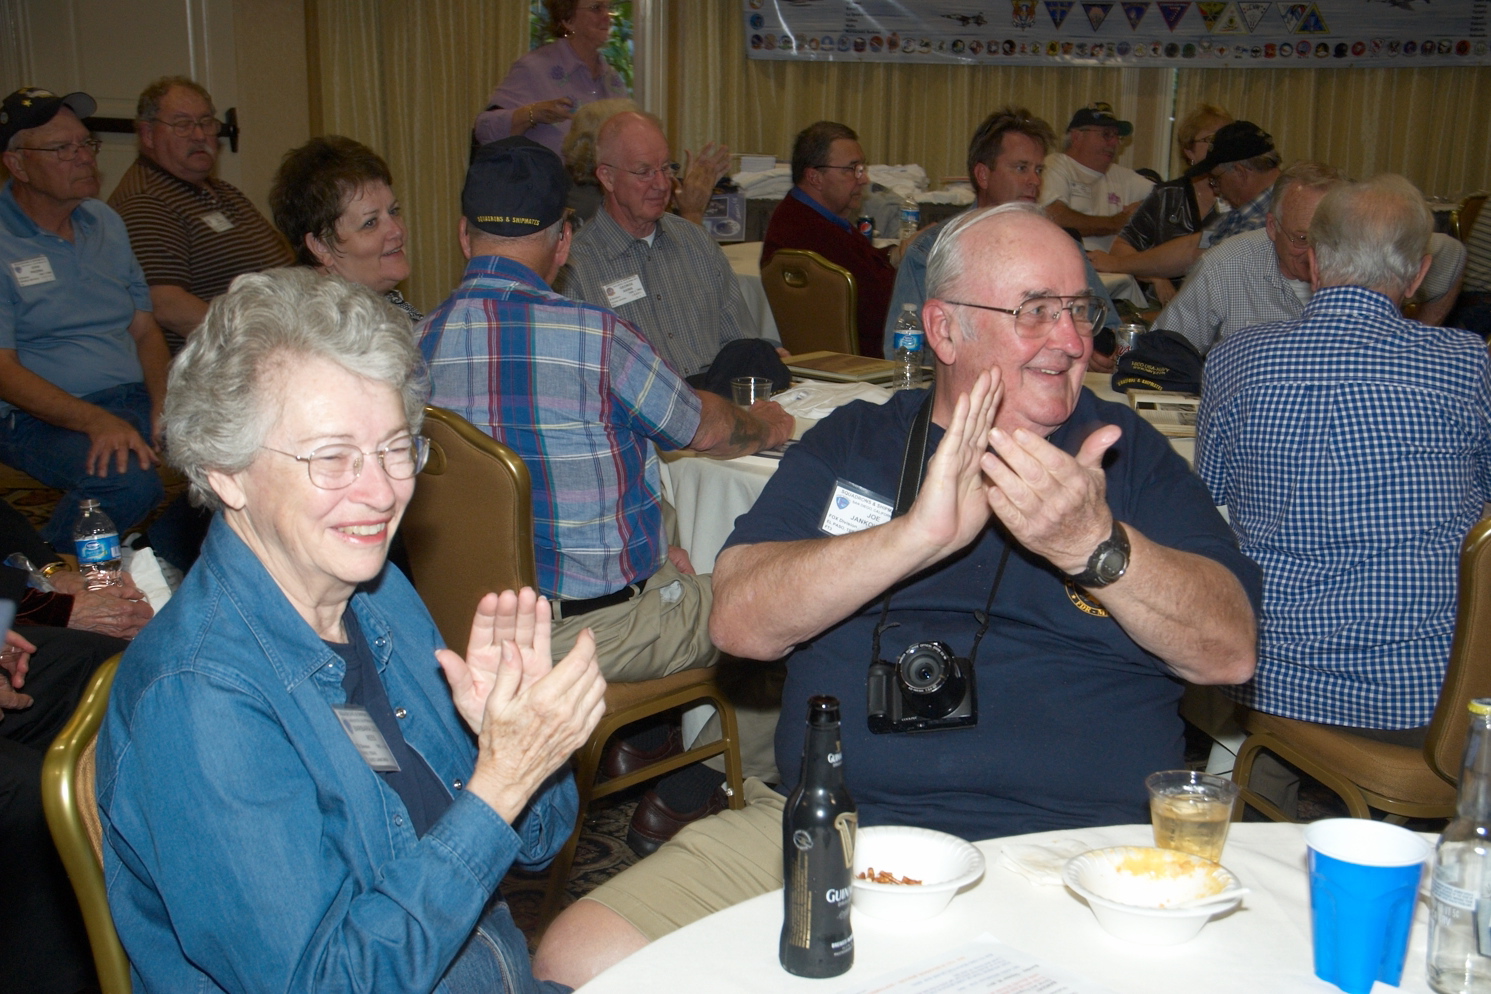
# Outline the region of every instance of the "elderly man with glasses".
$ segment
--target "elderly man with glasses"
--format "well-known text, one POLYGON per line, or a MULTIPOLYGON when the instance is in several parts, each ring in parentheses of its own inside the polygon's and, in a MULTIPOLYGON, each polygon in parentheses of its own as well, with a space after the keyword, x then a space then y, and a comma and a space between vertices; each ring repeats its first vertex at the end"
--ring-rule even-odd
POLYGON ((96 110, 95 100, 83 92, 62 96, 30 86, 10 94, 0 105, 0 146, 11 178, 0 192, 0 256, 5 266, 4 292, 0 296, 0 460, 65 493, 41 535, 56 548, 67 546, 80 500, 95 498, 121 531, 141 522, 163 499, 163 486, 154 468, 169 353, 153 315, 149 291, 119 215, 98 199, 97 142, 82 121, 96 110))
POLYGON ((107 202, 123 217, 136 256, 144 272, 158 320, 173 354, 181 348, 187 335, 201 323, 210 300, 223 293, 238 275, 293 264, 294 256, 283 238, 239 189, 211 175, 218 159, 221 124, 216 118, 211 97, 201 85, 184 76, 166 76, 151 83, 138 97, 136 123, 139 156, 121 179, 107 202))
POLYGON ((660 356, 695 386, 728 382, 730 375, 769 375, 769 367, 751 368, 751 355, 768 364, 775 353, 771 344, 751 340, 758 334, 727 258, 701 226, 667 212, 677 169, 660 123, 653 115, 626 111, 608 119, 597 132, 595 174, 604 191, 602 208, 575 235, 573 248, 556 288, 570 297, 612 309, 636 327, 660 356), (715 377, 706 375, 723 351, 726 370, 715 377), (731 359, 744 352, 738 363, 731 359))
POLYGON ((791 448, 752 510, 740 518, 717 563, 711 633, 720 650, 759 661, 786 657, 785 713, 776 739, 779 766, 788 779, 777 791, 747 779, 745 809, 718 813, 683 829, 673 841, 571 906, 546 933, 535 959, 535 975, 576 985, 628 953, 693 919, 782 886, 782 811, 799 767, 803 707, 812 694, 840 699, 845 777, 862 825, 913 824, 973 839, 1139 821, 1147 817, 1146 774, 1182 763, 1181 681, 1232 684, 1254 673, 1259 570, 1242 553, 1200 482, 1163 438, 1126 406, 1099 401, 1082 382, 1104 307, 1090 295, 1078 245, 1031 205, 1014 203, 963 214, 947 223, 929 258, 925 328, 939 367, 932 391, 901 391, 884 405, 856 404, 839 409, 791 448), (932 643, 942 643, 940 668, 974 686, 976 702, 961 714, 907 710, 899 681, 877 679, 932 643))
POLYGON ((857 326, 860 355, 882 357, 882 333, 894 284, 899 251, 877 248, 853 226, 869 182, 866 157, 855 132, 845 125, 821 120, 797 134, 792 148, 791 173, 794 186, 773 213, 764 236, 761 259, 763 267, 782 248, 811 250, 855 275, 857 294, 857 326))
POLYGON ((1081 235, 1086 249, 1106 251, 1154 184, 1129 168, 1116 163, 1124 139, 1133 134, 1133 123, 1116 118, 1110 103, 1095 102, 1077 110, 1069 123, 1063 149, 1047 156, 1043 187, 1039 201, 1054 222, 1081 235))

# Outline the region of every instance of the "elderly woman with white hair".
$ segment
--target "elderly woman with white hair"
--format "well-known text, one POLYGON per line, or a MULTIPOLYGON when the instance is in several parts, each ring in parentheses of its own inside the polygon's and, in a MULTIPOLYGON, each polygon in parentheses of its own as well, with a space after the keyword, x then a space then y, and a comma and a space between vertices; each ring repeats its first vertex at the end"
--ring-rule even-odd
POLYGON ((529 590, 487 595, 478 606, 465 656, 444 648, 432 620, 401 572, 385 567, 385 556, 427 454, 420 428, 426 387, 405 318, 370 290, 300 269, 244 276, 217 301, 172 368, 165 411, 171 460, 188 478, 193 499, 217 510, 201 556, 176 596, 130 648, 118 672, 96 755, 109 903, 139 991, 548 991, 560 989, 532 978, 525 943, 497 889, 509 865, 542 866, 558 851, 574 823, 578 798, 564 762, 600 720, 604 687, 588 632, 559 664, 550 663, 548 604, 529 590))

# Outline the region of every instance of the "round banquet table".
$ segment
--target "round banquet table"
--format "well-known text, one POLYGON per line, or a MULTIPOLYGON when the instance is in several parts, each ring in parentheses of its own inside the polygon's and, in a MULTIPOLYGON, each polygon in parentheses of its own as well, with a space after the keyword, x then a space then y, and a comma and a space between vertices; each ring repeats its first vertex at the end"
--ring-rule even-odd
MULTIPOLYGON (((984 933, 1085 985, 1077 990, 1140 994, 1246 994, 1338 991, 1313 975, 1303 825, 1263 823, 1233 824, 1222 861, 1252 891, 1234 913, 1212 919, 1191 943, 1165 947, 1131 945, 1103 931, 1084 902, 1061 885, 1035 884, 998 862, 1001 848, 1008 843, 1037 844, 1055 839, 1076 839, 1090 847, 1153 843, 1149 825, 1117 826, 1043 833, 979 842, 988 864, 982 880, 956 896, 943 914, 924 922, 896 923, 853 913, 857 960, 848 974, 826 982, 789 976, 778 964, 777 949, 783 911, 780 889, 710 916, 665 937, 612 967, 582 988, 584 994, 617 994, 659 988, 671 994, 860 989, 888 972, 964 946, 984 933)), ((1417 908, 1401 990, 1413 994, 1430 991, 1425 980, 1427 911, 1422 899, 1417 908)), ((1376 994, 1392 990, 1378 983, 1376 994)))

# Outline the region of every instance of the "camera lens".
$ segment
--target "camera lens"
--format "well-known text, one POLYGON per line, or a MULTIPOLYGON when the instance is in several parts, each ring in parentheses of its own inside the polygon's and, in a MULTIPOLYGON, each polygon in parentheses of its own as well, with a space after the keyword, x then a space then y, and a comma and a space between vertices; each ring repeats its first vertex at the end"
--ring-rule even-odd
POLYGON ((934 719, 946 717, 956 709, 964 697, 967 681, 959 662, 946 644, 939 642, 925 642, 911 645, 901 656, 897 665, 897 676, 902 692, 902 699, 907 708, 921 717, 934 719))

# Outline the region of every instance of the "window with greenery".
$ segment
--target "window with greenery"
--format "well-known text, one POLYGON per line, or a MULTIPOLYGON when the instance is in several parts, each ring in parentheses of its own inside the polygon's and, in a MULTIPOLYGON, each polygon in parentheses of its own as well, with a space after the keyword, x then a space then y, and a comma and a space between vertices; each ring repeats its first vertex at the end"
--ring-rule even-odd
MULTIPOLYGON (((633 3, 629 0, 612 3, 614 26, 607 44, 600 51, 605 61, 620 74, 628 90, 633 89, 633 3)), ((552 40, 546 32, 547 12, 542 0, 530 0, 530 50, 552 40)))

